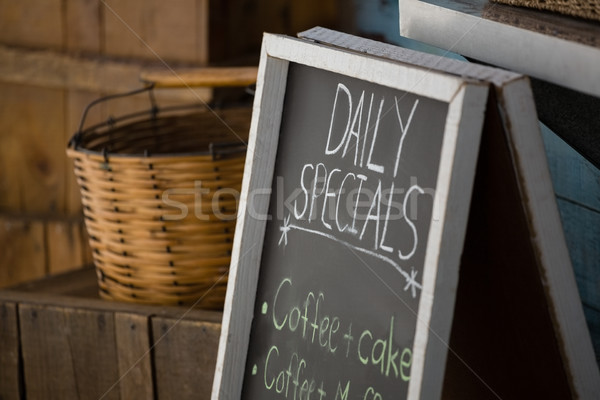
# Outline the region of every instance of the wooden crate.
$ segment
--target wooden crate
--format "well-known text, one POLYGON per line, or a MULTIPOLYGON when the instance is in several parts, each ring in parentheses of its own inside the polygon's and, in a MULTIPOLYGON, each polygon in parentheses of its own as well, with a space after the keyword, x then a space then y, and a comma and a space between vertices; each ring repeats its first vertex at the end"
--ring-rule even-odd
POLYGON ((85 268, 79 270, 28 283, 9 290, 0 290, 0 398, 5 400, 14 399, 191 399, 209 399, 211 390, 220 331, 221 313, 178 307, 145 306, 100 300, 94 268, 85 268))

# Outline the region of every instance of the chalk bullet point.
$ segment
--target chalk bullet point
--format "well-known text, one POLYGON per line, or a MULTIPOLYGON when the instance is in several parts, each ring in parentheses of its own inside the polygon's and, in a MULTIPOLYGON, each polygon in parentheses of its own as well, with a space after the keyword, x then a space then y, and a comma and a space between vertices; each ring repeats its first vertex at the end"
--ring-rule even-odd
POLYGON ((258 368, 256 364, 255 364, 252 369, 252 375, 256 375, 258 371, 258 368))
POLYGON ((268 305, 267 302, 264 302, 262 306, 262 314, 265 315, 266 315, 268 309, 268 305))

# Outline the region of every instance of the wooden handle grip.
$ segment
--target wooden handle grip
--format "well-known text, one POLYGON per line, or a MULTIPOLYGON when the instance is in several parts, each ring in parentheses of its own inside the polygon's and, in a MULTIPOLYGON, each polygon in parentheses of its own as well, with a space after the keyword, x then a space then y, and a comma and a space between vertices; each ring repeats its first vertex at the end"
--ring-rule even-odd
POLYGON ((170 88, 199 87, 220 87, 247 86, 256 82, 258 67, 204 67, 201 68, 177 71, 143 71, 140 76, 141 81, 147 83, 153 83, 155 87, 170 88))

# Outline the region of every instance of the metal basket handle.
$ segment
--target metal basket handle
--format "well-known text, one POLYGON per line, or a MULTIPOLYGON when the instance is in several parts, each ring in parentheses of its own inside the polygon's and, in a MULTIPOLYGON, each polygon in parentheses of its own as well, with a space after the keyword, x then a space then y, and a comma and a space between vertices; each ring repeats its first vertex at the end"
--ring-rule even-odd
POLYGON ((145 85, 144 87, 127 92, 108 95, 94 100, 87 105, 84 110, 77 130, 70 139, 68 143, 69 147, 75 146, 79 143, 88 113, 90 109, 98 104, 111 100, 125 97, 147 92, 149 93, 149 98, 151 106, 150 112, 154 115, 158 112, 158 108, 153 90, 155 86, 153 83, 145 85))

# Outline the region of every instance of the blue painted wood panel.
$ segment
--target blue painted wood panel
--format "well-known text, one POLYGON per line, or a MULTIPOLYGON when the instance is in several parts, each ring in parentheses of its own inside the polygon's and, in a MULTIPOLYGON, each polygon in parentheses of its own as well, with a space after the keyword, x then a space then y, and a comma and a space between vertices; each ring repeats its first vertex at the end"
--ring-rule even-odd
POLYGON ((578 287, 595 350, 597 360, 600 364, 600 171, 551 131, 542 124, 542 132, 552 178, 567 244, 570 254, 578 287))

